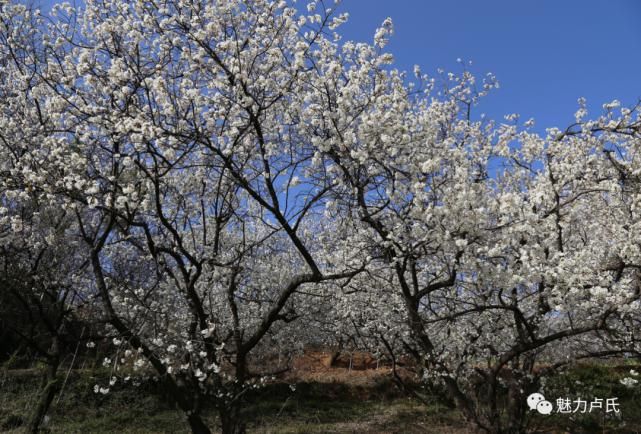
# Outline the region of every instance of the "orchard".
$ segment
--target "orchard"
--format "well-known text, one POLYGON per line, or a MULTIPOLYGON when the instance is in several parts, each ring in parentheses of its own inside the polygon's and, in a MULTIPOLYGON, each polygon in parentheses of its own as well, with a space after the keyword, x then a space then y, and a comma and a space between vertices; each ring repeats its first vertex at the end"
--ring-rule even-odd
POLYGON ((192 433, 245 433, 246 397, 266 386, 281 368, 273 357, 286 362, 309 346, 350 342, 351 349, 371 352, 395 367, 398 360, 410 360, 418 379, 403 390, 421 399, 425 384, 442 392, 472 429, 489 433, 525 433, 533 417, 527 396, 540 391, 555 374, 584 360, 637 359, 640 350, 641 290, 641 109, 612 102, 592 119, 580 100, 573 125, 541 134, 515 116, 496 121, 476 116, 476 109, 499 84, 492 74, 478 78, 468 70, 434 75, 399 70, 386 46, 395 31, 391 19, 383 22, 370 43, 343 41, 340 27, 349 19, 338 5, 318 1, 303 5, 285 1, 87 0, 76 7, 62 2, 47 15, 18 3, 0 2, 0 316, 3 329, 15 336, 6 353, 29 351, 43 364, 46 378, 27 424, 29 432, 40 432, 50 406, 63 387, 71 359, 101 347, 101 364, 111 373, 94 384, 99 396, 150 378, 172 397, 192 433), (215 423, 203 416, 210 407, 216 412, 215 423))

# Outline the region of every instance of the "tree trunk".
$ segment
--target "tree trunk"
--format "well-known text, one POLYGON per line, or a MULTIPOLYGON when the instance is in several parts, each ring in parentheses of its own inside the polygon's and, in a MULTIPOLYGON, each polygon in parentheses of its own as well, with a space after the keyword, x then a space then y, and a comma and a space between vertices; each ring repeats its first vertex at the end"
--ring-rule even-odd
POLYGON ((507 407, 507 426, 509 431, 515 433, 520 433, 525 432, 524 425, 526 410, 526 398, 518 391, 519 385, 517 384, 510 387, 509 397, 507 407))
POLYGON ((57 375, 59 364, 59 351, 57 338, 54 337, 48 359, 43 380, 43 384, 39 396, 39 398, 27 428, 29 433, 33 434, 37 433, 43 420, 49 409, 50 405, 54 398, 60 387, 60 380, 57 375))
POLYGON ((245 425, 240 419, 240 408, 237 404, 232 404, 232 407, 220 410, 219 415, 220 413, 221 422, 222 434, 246 434, 246 429, 245 425))
POLYGON ((210 430, 204 422, 199 414, 191 414, 187 416, 187 417, 191 430, 193 434, 211 434, 210 430))

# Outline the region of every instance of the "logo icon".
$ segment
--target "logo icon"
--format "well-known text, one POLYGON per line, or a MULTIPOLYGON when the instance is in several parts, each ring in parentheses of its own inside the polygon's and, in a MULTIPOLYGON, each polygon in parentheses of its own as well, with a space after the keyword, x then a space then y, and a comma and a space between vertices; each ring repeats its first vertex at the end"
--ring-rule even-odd
POLYGON ((537 410, 541 414, 548 415, 552 413, 553 407, 552 403, 546 400, 542 394, 538 393, 533 393, 528 396, 527 400, 527 404, 530 410, 537 410))

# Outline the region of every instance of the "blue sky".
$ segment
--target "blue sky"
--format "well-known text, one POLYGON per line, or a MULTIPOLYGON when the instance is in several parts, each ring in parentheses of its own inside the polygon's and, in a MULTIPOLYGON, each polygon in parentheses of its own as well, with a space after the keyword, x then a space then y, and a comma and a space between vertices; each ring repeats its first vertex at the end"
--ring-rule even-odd
POLYGON ((343 29, 344 39, 371 40, 376 28, 388 16, 394 20, 395 34, 387 49, 394 54, 398 67, 411 71, 414 64, 418 64, 424 72, 433 75, 438 67, 454 72, 462 70, 455 59, 472 60, 471 71, 479 77, 490 71, 498 77, 501 87, 483 101, 478 110, 498 120, 508 113, 520 113, 522 120, 535 117, 537 130, 541 131, 550 126, 565 127, 572 123, 579 96, 587 98, 591 116, 599 115, 602 104, 618 98, 624 105, 634 105, 641 97, 641 0, 440 0, 344 0, 340 9, 350 13, 350 21, 343 29))

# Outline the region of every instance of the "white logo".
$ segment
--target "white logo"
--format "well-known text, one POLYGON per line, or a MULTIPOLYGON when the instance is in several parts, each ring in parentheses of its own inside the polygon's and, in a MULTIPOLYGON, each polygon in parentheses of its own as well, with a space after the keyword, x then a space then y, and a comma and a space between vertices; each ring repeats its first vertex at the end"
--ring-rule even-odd
MULTIPOLYGON (((556 398, 557 413, 565 414, 570 413, 592 413, 593 410, 600 410, 606 413, 620 413, 618 398, 594 398, 591 402, 584 399, 578 398, 574 400, 567 398, 556 398)), ((530 410, 536 410, 539 414, 548 415, 552 413, 554 409, 553 403, 549 401, 540 393, 532 393, 527 398, 527 404, 530 410)))
POLYGON ((538 403, 536 408, 539 413, 541 414, 548 415, 552 413, 553 407, 552 403, 548 401, 543 400, 538 403))
POLYGON ((542 394, 538 393, 533 393, 528 396, 527 400, 527 404, 530 410, 537 410, 541 414, 548 415, 552 413, 553 407, 552 403, 545 400, 545 398, 542 394))

